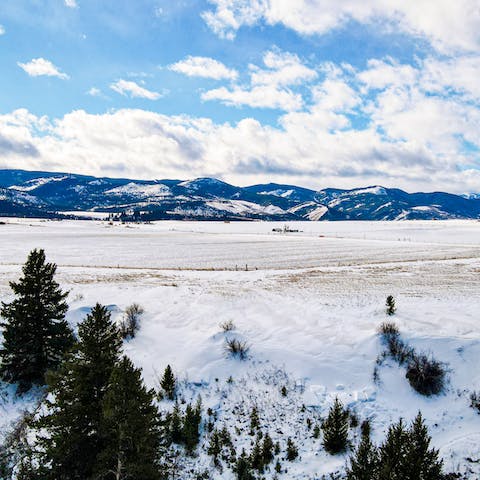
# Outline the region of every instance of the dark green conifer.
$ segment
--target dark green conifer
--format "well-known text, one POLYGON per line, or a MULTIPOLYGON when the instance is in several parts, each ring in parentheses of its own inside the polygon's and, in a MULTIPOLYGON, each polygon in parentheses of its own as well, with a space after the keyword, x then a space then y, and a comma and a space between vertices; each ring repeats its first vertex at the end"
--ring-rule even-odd
POLYGON ((294 461, 298 456, 298 449, 291 438, 289 437, 287 440, 287 446, 286 457, 288 461, 294 461))
POLYGON ((443 461, 438 458, 439 452, 435 449, 430 449, 431 438, 428 433, 428 430, 424 422, 420 411, 413 422, 409 431, 408 439, 407 452, 405 459, 405 463, 404 476, 405 480, 435 480, 442 477, 443 461))
POLYGON ((405 480, 403 476, 405 467, 405 460, 408 448, 409 436, 408 432, 402 419, 400 419, 399 422, 390 426, 385 440, 379 450, 379 478, 392 479, 394 480, 399 479, 405 480))
POLYGON ((96 467, 97 478, 108 480, 125 480, 130 479, 153 480, 160 479, 159 450, 159 419, 158 412, 153 402, 156 393, 152 390, 147 390, 142 381, 140 369, 136 369, 127 357, 123 357, 112 371, 107 389, 102 404, 102 431, 103 449, 99 455, 96 467))
POLYGON ((323 445, 326 451, 331 454, 337 454, 345 451, 348 446, 348 424, 349 416, 348 411, 345 410, 341 402, 336 397, 334 404, 330 410, 327 418, 323 424, 322 427, 324 437, 323 440, 323 445))
POLYGON ((23 277, 17 282, 11 282, 10 285, 16 297, 11 303, 2 303, 0 314, 4 321, 0 324, 4 329, 3 333, 4 341, 0 353, 0 374, 3 380, 10 383, 18 383, 20 392, 28 391, 33 384, 45 384, 45 374, 48 370, 57 368, 66 352, 73 345, 74 339, 71 329, 65 319, 65 315, 68 309, 65 299, 68 294, 61 291, 59 284, 53 279, 57 269, 55 263, 46 263, 44 250, 36 250, 31 251, 23 268, 23 277))
POLYGON ((163 376, 161 380, 161 386, 165 394, 166 398, 170 400, 174 400, 175 396, 176 388, 176 379, 170 366, 171 365, 167 365, 164 372, 163 376))
POLYGON ((236 475, 236 480, 255 480, 255 478, 251 471, 252 469, 250 464, 250 460, 245 451, 246 450, 242 450, 240 457, 238 457, 234 470, 236 475))
POLYGON ((260 473, 263 473, 264 467, 262 451, 261 440, 258 434, 257 435, 254 446, 250 455, 250 464, 252 468, 260 473))
POLYGON ((394 297, 391 295, 389 295, 386 300, 386 311, 387 315, 391 316, 395 314, 396 308, 394 297))
POLYGON ((39 420, 37 427, 46 430, 45 435, 40 440, 40 445, 45 452, 41 463, 44 467, 44 478, 68 480, 83 480, 91 478, 97 454, 104 448, 104 442, 100 436, 100 425, 102 421, 102 403, 112 371, 118 359, 121 343, 117 327, 111 320, 110 315, 106 307, 97 304, 78 327, 79 341, 63 363, 56 375, 51 376, 48 389, 55 401, 48 402, 49 413, 39 420))
POLYGON ((174 407, 172 412, 168 418, 168 431, 169 441, 177 444, 181 442, 182 438, 182 418, 178 402, 175 402, 174 407))
POLYGON ((182 439, 188 454, 192 454, 197 445, 199 441, 200 431, 199 432, 201 421, 201 399, 199 398, 194 408, 191 404, 187 405, 184 416, 183 421, 182 435, 182 439))
POLYGON ((266 465, 270 464, 274 457, 274 444, 270 436, 267 431, 263 439, 262 446, 262 454, 263 464, 266 465))
POLYGON ((347 470, 347 480, 374 480, 378 479, 378 474, 379 460, 378 451, 375 445, 371 441, 369 433, 365 432, 362 436, 360 443, 354 454, 350 459, 350 464, 347 470))

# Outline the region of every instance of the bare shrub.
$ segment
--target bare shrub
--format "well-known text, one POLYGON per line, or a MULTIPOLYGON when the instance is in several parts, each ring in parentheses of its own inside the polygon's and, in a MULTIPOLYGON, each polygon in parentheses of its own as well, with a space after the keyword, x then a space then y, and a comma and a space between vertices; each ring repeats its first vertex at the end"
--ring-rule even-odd
POLYGON ((389 339, 388 344, 389 355, 401 365, 405 364, 414 358, 415 352, 413 348, 409 346, 402 340, 398 337, 394 336, 389 339))
POLYGON ((239 358, 240 360, 244 360, 247 358, 248 352, 250 348, 247 342, 239 340, 235 338, 231 338, 226 340, 225 348, 228 354, 233 357, 239 358))
POLYGON ((121 323, 120 328, 120 332, 123 339, 130 338, 134 338, 137 331, 138 331, 139 327, 140 318, 144 311, 143 307, 136 303, 133 303, 125 309, 124 316, 121 323))
POLYGON ((225 333, 235 330, 236 327, 232 320, 228 320, 228 321, 223 322, 219 325, 220 327, 225 333))
POLYGON ((388 341, 389 338, 394 337, 398 337, 400 333, 397 325, 393 322, 384 322, 379 326, 378 330, 380 334, 384 340, 388 341))
POLYGON ((445 383, 446 370, 444 365, 432 358, 430 358, 426 355, 414 355, 408 363, 406 377, 412 387, 419 393, 426 396, 436 395, 443 391, 445 383))
POLYGON ((479 414, 480 412, 480 395, 479 393, 474 391, 474 392, 471 393, 470 398, 470 404, 471 408, 475 409, 479 414))

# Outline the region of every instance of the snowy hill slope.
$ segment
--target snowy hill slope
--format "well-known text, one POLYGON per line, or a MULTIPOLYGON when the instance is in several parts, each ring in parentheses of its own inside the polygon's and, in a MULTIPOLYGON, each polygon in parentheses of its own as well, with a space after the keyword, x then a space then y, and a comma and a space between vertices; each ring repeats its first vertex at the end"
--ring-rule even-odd
MULTIPOLYGON (((421 410, 448 470, 462 470, 473 480, 480 476, 480 417, 469 405, 469 393, 479 389, 480 330, 477 322, 480 305, 480 226, 479 222, 321 223, 293 236, 272 234, 269 225, 170 222, 132 227, 95 222, 8 221, 1 228, 2 239, 12 247, 0 250, 0 298, 5 301, 11 296, 7 281, 17 279, 27 252, 35 246, 45 248, 49 258, 59 264, 58 281, 70 291, 68 320, 75 326, 98 300, 108 306, 116 320, 120 320, 127 305, 137 301, 145 310, 137 337, 124 343, 124 351, 142 368, 147 385, 158 388, 158 376, 169 363, 181 380, 180 397, 189 402, 202 395, 206 423, 208 407, 215 413, 217 429, 225 425, 230 430, 237 450, 252 448, 248 425, 251 408, 259 408, 261 429, 282 445, 280 479, 320 479, 321 475, 343 470, 348 455, 330 456, 322 448, 321 439, 313 438, 313 427, 320 422, 337 396, 361 419, 371 418, 374 440, 381 441, 389 424, 402 416, 408 422, 421 410), (398 309, 394 318, 404 339, 417 350, 431 352, 439 360, 448 364, 449 380, 445 393, 428 399, 413 391, 405 378, 405 369, 388 360, 381 364, 378 383, 372 378, 378 355, 383 349, 376 327, 387 318, 383 307, 387 294, 396 296, 398 309), (229 336, 245 340, 250 346, 248 360, 242 361, 227 356, 224 343, 229 336), (299 447, 300 458, 293 462, 283 461, 285 441, 290 436, 299 447), (231 320, 236 327, 226 334, 219 324, 231 320)), ((225 465, 221 473, 206 452, 209 436, 205 423, 201 443, 196 456, 183 462, 181 478, 193 480, 207 469, 212 479, 234 479, 233 472, 225 465)), ((7 391, 2 408, 9 414, 1 418, 4 425, 33 401, 32 396, 20 402, 7 391)), ((158 404, 163 411, 171 411, 173 403, 165 400, 158 404)), ((359 427, 351 429, 350 438, 354 443, 359 435, 359 427)), ((264 473, 265 478, 273 478, 272 471, 264 473)))
POLYGON ((378 186, 350 190, 326 189, 317 192, 302 187, 269 183, 244 187, 237 187, 213 178, 199 178, 187 181, 175 180, 140 180, 100 178, 71 174, 40 172, 28 172, 20 170, 0 170, 0 192, 10 192, 0 197, 0 215, 60 217, 67 212, 79 212, 79 216, 85 217, 84 211, 101 212, 117 215, 123 220, 141 220, 148 221, 164 219, 179 220, 191 219, 206 220, 310 220, 388 220, 480 218, 480 199, 474 195, 466 197, 439 192, 431 193, 408 193, 398 189, 390 189, 378 186), (20 205, 12 196, 21 193, 29 194, 20 205))

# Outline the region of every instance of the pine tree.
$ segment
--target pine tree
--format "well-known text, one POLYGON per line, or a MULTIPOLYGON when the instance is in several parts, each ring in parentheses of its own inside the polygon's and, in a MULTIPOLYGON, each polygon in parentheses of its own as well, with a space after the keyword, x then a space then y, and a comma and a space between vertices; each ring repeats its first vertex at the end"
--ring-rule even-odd
POLYGON ((235 471, 237 480, 255 480, 255 478, 251 471, 251 467, 249 458, 246 454, 245 450, 243 450, 240 456, 237 460, 234 471, 235 471))
POLYGON ((50 378, 49 392, 55 399, 49 406, 49 414, 40 419, 37 426, 41 429, 46 429, 46 435, 39 441, 45 453, 41 464, 50 466, 44 473, 44 478, 68 480, 84 480, 90 478, 93 472, 96 456, 104 447, 100 434, 103 400, 111 373, 118 359, 121 343, 118 331, 111 319, 107 308, 97 304, 78 327, 79 342, 63 363, 57 374, 50 378))
POLYGON ((63 292, 54 278, 56 271, 56 265, 52 263, 46 263, 44 250, 35 250, 31 251, 23 268, 23 277, 17 282, 11 282, 10 285, 16 297, 11 303, 2 303, 0 315, 6 320, 0 324, 4 329, 4 340, 0 355, 1 362, 0 374, 4 381, 11 383, 18 383, 20 393, 29 390, 33 384, 45 384, 45 374, 48 370, 57 368, 65 353, 72 345, 74 340, 72 332, 64 317, 69 307, 65 301, 67 294, 63 292))
POLYGON ((326 451, 331 454, 337 454, 346 450, 348 446, 348 417, 349 419, 348 411, 345 410, 341 402, 336 397, 334 404, 330 410, 327 418, 322 426, 324 436, 323 441, 323 445, 326 451))
POLYGON ((112 371, 108 387, 103 399, 102 406, 103 421, 101 430, 104 447, 99 456, 96 467, 97 477, 107 480, 121 480, 134 479, 151 480, 160 479, 160 467, 158 463, 160 439, 159 430, 159 418, 157 410, 153 403, 155 392, 151 390, 147 390, 142 381, 140 369, 136 369, 127 357, 123 357, 112 371))
POLYGON ((183 420, 182 439, 188 454, 192 454, 198 443, 200 434, 199 430, 201 421, 201 399, 199 398, 195 407, 190 404, 188 404, 185 411, 185 415, 183 420))
POLYGON ((212 456, 215 466, 220 466, 219 457, 222 451, 222 445, 221 436, 218 430, 215 429, 212 433, 210 439, 209 445, 207 451, 208 455, 212 456))
POLYGON ((170 442, 179 444, 182 440, 182 418, 178 402, 175 402, 174 407, 172 412, 168 418, 168 426, 169 426, 168 430, 169 434, 168 434, 170 442))
POLYGON ((396 309, 394 297, 391 295, 389 295, 386 300, 386 311, 387 315, 394 315, 396 309))
POLYGON ((286 457, 288 461, 294 461, 298 456, 298 449, 291 438, 289 437, 287 440, 287 446, 286 457))
POLYGON ((259 428, 260 424, 259 418, 258 411, 256 406, 254 406, 250 414, 250 435, 254 436, 256 428, 259 428))
POLYGON ((167 365, 164 372, 163 376, 161 380, 161 386, 164 392, 166 397, 170 400, 174 400, 175 396, 176 388, 176 379, 170 366, 171 365, 167 365))
POLYGON ((264 466, 263 459, 261 441, 260 436, 257 434, 256 440, 254 446, 250 455, 250 464, 252 469, 256 470, 260 473, 263 473, 264 466))
POLYGON ((407 452, 409 437, 408 431, 406 430, 404 422, 400 418, 399 422, 390 426, 385 440, 379 450, 379 478, 383 479, 400 480, 404 480, 405 460, 407 452))
POLYGON ((368 433, 362 433, 362 437, 359 445, 354 454, 350 459, 350 465, 347 469, 347 480, 378 480, 378 470, 379 464, 378 451, 375 445, 371 441, 368 431, 368 433))
POLYGON ((405 460, 405 466, 403 474, 405 480, 435 480, 442 477, 443 461, 438 459, 438 450, 429 448, 431 440, 424 422, 420 411, 413 422, 409 431, 408 438, 407 452, 405 460))
POLYGON ((274 445, 272 440, 270 436, 267 431, 263 439, 262 448, 262 454, 263 464, 266 465, 270 464, 274 457, 274 445))

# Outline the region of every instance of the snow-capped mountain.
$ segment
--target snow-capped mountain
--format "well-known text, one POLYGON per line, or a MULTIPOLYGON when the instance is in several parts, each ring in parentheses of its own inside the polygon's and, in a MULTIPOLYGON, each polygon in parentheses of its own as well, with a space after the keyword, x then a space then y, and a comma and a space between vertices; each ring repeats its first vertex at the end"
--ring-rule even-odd
POLYGON ((349 190, 329 188, 317 191, 296 186, 271 183, 244 187, 238 187, 214 178, 199 178, 192 180, 142 180, 103 178, 73 174, 25 171, 21 170, 0 170, 0 215, 36 217, 54 217, 75 216, 75 212, 105 212, 119 215, 124 219, 150 220, 169 219, 228 220, 383 220, 480 218, 480 198, 474 195, 462 196, 442 192, 426 193, 408 193, 402 190, 373 186, 349 190))

